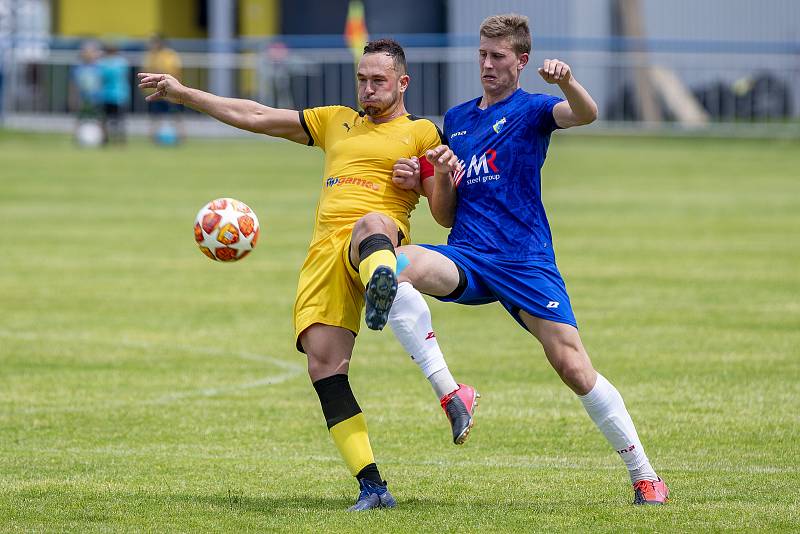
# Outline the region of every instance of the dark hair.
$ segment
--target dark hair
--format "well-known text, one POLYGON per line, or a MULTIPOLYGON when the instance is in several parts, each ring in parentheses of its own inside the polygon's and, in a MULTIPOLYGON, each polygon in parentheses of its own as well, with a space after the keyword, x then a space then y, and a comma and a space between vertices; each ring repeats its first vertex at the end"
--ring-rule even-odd
POLYGON ((392 57, 397 71, 401 74, 407 73, 407 65, 404 51, 401 45, 396 41, 392 39, 379 39, 377 40, 368 42, 363 51, 364 54, 373 53, 384 53, 392 57))

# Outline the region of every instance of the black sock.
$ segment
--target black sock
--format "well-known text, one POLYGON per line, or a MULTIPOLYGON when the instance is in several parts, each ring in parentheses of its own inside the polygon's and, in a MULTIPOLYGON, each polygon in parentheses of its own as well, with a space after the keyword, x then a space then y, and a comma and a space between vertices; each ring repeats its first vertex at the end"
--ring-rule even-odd
POLYGON ((359 481, 362 479, 366 479, 379 485, 384 486, 385 484, 375 463, 373 463, 364 467, 356 476, 359 481))
POLYGON ((383 234, 373 234, 364 238, 360 243, 358 249, 360 262, 362 261, 375 252, 381 250, 388 250, 394 254, 395 252, 394 246, 390 238, 383 234))
POLYGON ((328 429, 362 412, 350 387, 347 374, 337 374, 318 380, 312 384, 315 389, 320 400, 322 410, 325 417, 328 429))

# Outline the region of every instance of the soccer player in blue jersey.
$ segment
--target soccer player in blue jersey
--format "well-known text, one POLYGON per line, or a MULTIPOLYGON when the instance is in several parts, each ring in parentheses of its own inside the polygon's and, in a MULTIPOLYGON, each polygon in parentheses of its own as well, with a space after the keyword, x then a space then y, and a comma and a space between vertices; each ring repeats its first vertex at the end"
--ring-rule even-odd
MULTIPOLYGON (((480 27, 479 62, 483 96, 450 109, 444 117, 444 134, 449 143, 425 154, 433 169, 434 188, 428 202, 438 223, 452 228, 446 245, 403 246, 397 250, 408 263, 401 273, 397 295, 388 320, 399 340, 426 373, 438 368, 439 381, 457 387, 449 374, 431 326, 430 312, 419 291, 445 301, 471 305, 498 302, 541 343, 548 360, 566 385, 578 395, 588 414, 625 463, 633 483, 635 504, 664 504, 668 499, 668 488, 652 468, 618 389, 594 369, 580 338, 566 288, 555 261, 551 233, 541 198, 541 170, 553 130, 592 123, 597 117, 597 106, 589 94, 576 80, 567 64, 556 59, 544 61, 538 72, 545 81, 558 86, 565 98, 525 92, 520 86, 520 74, 527 65, 532 44, 526 16, 500 15, 487 18, 480 27)), ((426 177, 425 161, 400 160, 395 167, 395 182, 411 182, 419 172, 426 177)), ((466 405, 470 418, 473 407, 466 405)))

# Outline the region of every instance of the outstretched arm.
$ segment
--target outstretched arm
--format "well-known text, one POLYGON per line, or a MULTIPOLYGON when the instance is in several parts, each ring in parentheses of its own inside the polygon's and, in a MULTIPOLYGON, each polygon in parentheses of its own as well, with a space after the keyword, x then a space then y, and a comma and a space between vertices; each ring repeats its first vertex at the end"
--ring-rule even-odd
POLYGON ((139 88, 152 88, 156 91, 147 97, 147 101, 164 99, 174 103, 185 105, 232 126, 249 131, 287 139, 296 142, 305 144, 309 142, 308 135, 301 124, 298 111, 292 110, 271 108, 250 100, 222 97, 183 85, 174 77, 168 74, 138 73, 139 88))
POLYGON ((540 75, 547 83, 557 84, 564 94, 566 101, 558 103, 553 109, 553 116, 557 125, 562 128, 568 128, 588 124, 597 119, 598 113, 597 105, 587 91, 572 75, 569 65, 556 59, 545 59, 543 66, 538 69, 540 75))

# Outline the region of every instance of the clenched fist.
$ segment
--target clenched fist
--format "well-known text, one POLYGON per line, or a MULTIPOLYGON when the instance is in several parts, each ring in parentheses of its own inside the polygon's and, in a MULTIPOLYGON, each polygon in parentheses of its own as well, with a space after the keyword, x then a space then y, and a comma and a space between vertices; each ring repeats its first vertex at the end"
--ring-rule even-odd
POLYGON ((560 84, 558 85, 569 83, 572 76, 569 65, 564 62, 557 59, 544 59, 543 66, 538 69, 538 72, 543 79, 550 84, 560 84))

